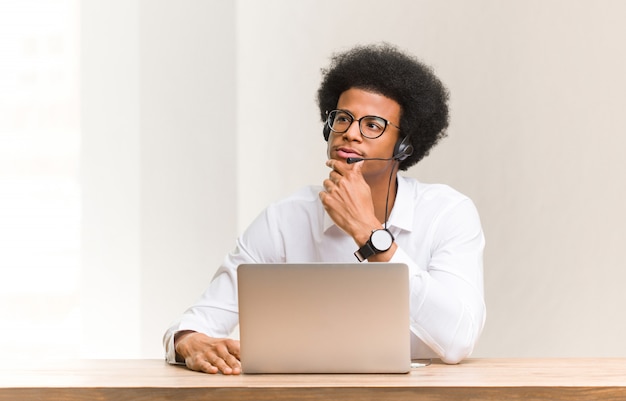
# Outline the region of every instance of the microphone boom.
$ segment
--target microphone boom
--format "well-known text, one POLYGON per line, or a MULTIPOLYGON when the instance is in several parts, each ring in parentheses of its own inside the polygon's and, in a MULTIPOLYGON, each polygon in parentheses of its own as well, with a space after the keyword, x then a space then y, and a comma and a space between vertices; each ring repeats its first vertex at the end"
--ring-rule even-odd
POLYGON ((350 157, 346 159, 347 164, 351 164, 363 161, 375 160, 382 161, 386 161, 395 160, 395 157, 389 158, 356 158, 350 157))

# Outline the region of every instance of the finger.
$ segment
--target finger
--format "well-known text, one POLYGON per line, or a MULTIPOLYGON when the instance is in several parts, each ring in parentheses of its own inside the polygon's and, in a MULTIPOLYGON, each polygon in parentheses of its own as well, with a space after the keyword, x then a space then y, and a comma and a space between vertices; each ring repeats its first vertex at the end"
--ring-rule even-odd
POLYGON ((193 370, 198 370, 207 373, 211 374, 215 374, 219 372, 219 368, 216 366, 207 361, 203 361, 198 365, 199 369, 195 369, 193 370))
POLYGON ((218 370, 222 373, 226 375, 235 374, 241 374, 241 365, 239 360, 234 355, 228 354, 221 357, 215 356, 213 360, 209 363, 218 370))
POLYGON ((216 347, 217 359, 213 364, 219 368, 224 374, 236 374, 240 373, 241 369, 241 365, 239 359, 232 353, 239 353, 239 348, 238 344, 233 341, 228 341, 216 347))
POLYGON ((332 169, 334 171, 340 174, 341 174, 341 165, 337 160, 333 159, 330 159, 326 161, 326 165, 332 169))
MULTIPOLYGON (((233 355, 229 354, 223 359, 228 368, 226 368, 227 371, 229 367, 230 369, 230 374, 237 374, 241 373, 241 364, 240 360, 233 355)), ((223 372, 227 375, 229 373, 223 372)))
POLYGON ((326 206, 326 204, 325 199, 328 194, 325 190, 320 192, 319 192, 318 196, 324 206, 326 206))
MULTIPOLYGON (((239 358, 231 353, 231 348, 236 348, 229 344, 224 344, 226 345, 218 350, 218 355, 229 367, 234 368, 240 368, 240 363, 239 358)), ((232 350, 238 353, 238 346, 237 349, 232 350)))
POLYGON ((329 179, 335 184, 337 185, 339 183, 343 176, 334 170, 329 174, 329 179))
POLYGON ((226 345, 229 353, 235 357, 239 360, 240 360, 240 342, 237 340, 231 340, 226 343, 226 345))
POLYGON ((214 374, 219 371, 217 367, 212 365, 209 361, 195 357, 190 357, 185 359, 185 363, 188 368, 195 371, 199 371, 207 373, 214 374))
POLYGON ((329 179, 325 179, 323 182, 323 186, 327 194, 330 194, 335 185, 333 181, 329 179))
POLYGON ((234 370, 225 360, 221 358, 217 358, 216 360, 212 362, 212 365, 216 367, 221 373, 227 375, 234 374, 234 370))
POLYGON ((211 361, 204 359, 196 359, 186 363, 187 367, 193 370, 213 374, 220 372, 227 374, 231 374, 232 370, 225 362, 222 358, 215 356, 211 361))

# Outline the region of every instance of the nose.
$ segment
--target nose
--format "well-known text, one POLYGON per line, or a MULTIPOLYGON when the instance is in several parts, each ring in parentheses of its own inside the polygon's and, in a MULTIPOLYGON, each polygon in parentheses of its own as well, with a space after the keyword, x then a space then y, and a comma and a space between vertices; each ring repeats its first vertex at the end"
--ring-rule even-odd
POLYGON ((345 133, 342 134, 344 138, 350 141, 361 141, 362 137, 359 126, 359 121, 355 120, 350 124, 350 125, 345 133))

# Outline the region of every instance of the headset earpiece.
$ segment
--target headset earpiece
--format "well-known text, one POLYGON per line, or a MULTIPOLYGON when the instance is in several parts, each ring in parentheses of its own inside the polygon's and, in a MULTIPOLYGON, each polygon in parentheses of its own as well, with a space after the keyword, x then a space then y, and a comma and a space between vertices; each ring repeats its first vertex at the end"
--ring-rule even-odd
POLYGON ((329 139, 330 134, 331 130, 327 122, 324 122, 323 130, 323 134, 325 141, 328 141, 329 139))
POLYGON ((402 140, 398 140, 395 146, 393 155, 393 159, 400 162, 405 160, 412 155, 414 149, 409 137, 405 136, 402 140))

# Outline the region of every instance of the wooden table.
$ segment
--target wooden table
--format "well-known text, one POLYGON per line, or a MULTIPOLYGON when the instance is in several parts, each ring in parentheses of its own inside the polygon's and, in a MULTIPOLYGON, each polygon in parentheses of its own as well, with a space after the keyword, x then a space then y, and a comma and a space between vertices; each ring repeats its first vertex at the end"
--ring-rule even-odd
POLYGON ((391 375, 387 374, 375 375, 247 375, 235 376, 209 375, 190 371, 183 367, 167 365, 163 360, 80 360, 35 362, 34 367, 6 361, 0 362, 0 400, 170 400, 353 400, 534 400, 538 399, 565 400, 626 400, 626 358, 577 359, 470 359, 458 365, 447 365, 436 362, 429 366, 413 369, 409 374, 391 375))

